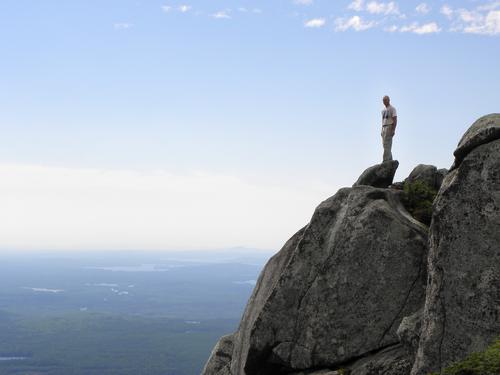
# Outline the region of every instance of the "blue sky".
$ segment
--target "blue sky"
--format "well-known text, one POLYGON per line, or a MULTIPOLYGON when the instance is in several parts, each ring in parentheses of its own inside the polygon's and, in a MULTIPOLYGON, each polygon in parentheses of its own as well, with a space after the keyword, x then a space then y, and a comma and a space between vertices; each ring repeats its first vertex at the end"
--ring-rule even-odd
POLYGON ((349 186, 363 170, 381 159, 380 124, 381 96, 389 94, 400 115, 393 151, 400 164, 396 179, 402 179, 419 163, 450 167, 454 148, 464 131, 481 115, 498 111, 500 79, 500 1, 351 1, 347 0, 203 1, 109 0, 105 1, 5 0, 0 3, 0 203, 7 208, 0 215, 0 249, 207 248, 243 245, 277 249, 293 232, 306 223, 317 204, 343 186, 349 186))

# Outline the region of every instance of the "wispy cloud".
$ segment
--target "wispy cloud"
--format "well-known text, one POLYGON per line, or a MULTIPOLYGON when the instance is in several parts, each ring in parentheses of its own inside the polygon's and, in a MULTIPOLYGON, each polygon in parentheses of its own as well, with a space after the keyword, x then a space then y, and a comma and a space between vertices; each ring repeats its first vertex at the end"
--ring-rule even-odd
POLYGON ((446 5, 443 5, 440 10, 440 13, 444 15, 448 18, 449 18, 450 20, 453 15, 453 10, 450 6, 446 5))
POLYGON ((426 14, 430 12, 431 9, 430 9, 429 5, 425 3, 420 3, 422 4, 417 5, 415 9, 418 13, 422 14, 426 14))
POLYGON ((230 10, 222 10, 217 12, 213 14, 212 13, 212 17, 218 19, 231 19, 230 12, 230 10))
POLYGON ((479 11, 486 11, 495 10, 500 8, 500 1, 496 0, 498 1, 493 1, 483 5, 478 6, 477 9, 479 11))
POLYGON ((294 0, 294 3, 300 5, 309 5, 313 4, 314 1, 312 0, 294 0))
POLYGON ((399 27, 395 25, 391 25, 391 26, 386 27, 385 26, 384 31, 389 32, 395 32, 399 30, 399 27))
POLYGON ((115 30, 124 30, 129 29, 133 27, 133 24, 129 23, 121 22, 117 23, 114 23, 113 26, 115 30))
POLYGON ((258 8, 256 8, 250 9, 245 7, 242 7, 238 8, 238 11, 244 13, 252 13, 259 14, 263 12, 262 9, 258 8))
POLYGON ((441 8, 440 12, 452 21, 450 31, 459 32, 470 34, 491 35, 491 36, 500 34, 500 1, 494 1, 484 4, 483 4, 471 9, 459 8, 453 9, 450 5, 445 5, 441 8))
MULTIPOLYGON (((492 35, 500 35, 500 0, 474 0, 476 7, 460 8, 455 8, 444 2, 440 8, 436 7, 436 11, 443 16, 436 20, 427 20, 422 24, 422 16, 432 14, 432 2, 426 1, 415 2, 413 6, 414 11, 406 13, 401 11, 397 1, 383 0, 350 0, 345 14, 334 19, 334 31, 362 31, 374 28, 387 32, 399 32, 419 34, 435 34, 445 30, 449 32, 458 32, 471 34, 492 35)), ((253 8, 242 6, 230 9, 203 11, 194 8, 188 2, 181 5, 172 5, 168 3, 160 7, 165 12, 175 12, 186 13, 193 10, 193 14, 200 14, 217 19, 230 19, 252 13, 257 14, 263 11, 259 8, 253 8)), ((323 28, 328 22, 329 18, 322 14, 316 16, 306 15, 309 8, 303 7, 299 13, 296 9, 295 17, 306 17, 302 24, 306 28, 323 28)), ((315 0, 290 0, 289 4, 305 6, 313 5, 315 0)), ((115 29, 124 29, 129 28, 133 25, 126 23, 115 24, 115 29)))
POLYGON ((420 25, 417 23, 413 23, 409 25, 401 27, 399 30, 401 32, 409 32, 414 33, 419 35, 440 33, 441 29, 436 22, 432 22, 420 25))
POLYGON ((185 13, 191 10, 192 8, 192 6, 188 5, 180 5, 178 8, 179 11, 183 13, 185 13))
POLYGON ((171 5, 162 5, 161 8, 163 12, 168 13, 169 13, 175 10, 176 11, 183 13, 186 13, 193 9, 191 5, 183 4, 181 4, 181 5, 174 7, 171 5))
POLYGON ((319 28, 323 27, 326 23, 326 20, 323 18, 313 18, 315 19, 311 19, 305 22, 304 25, 307 28, 319 28))
POLYGON ((373 14, 380 14, 389 15, 393 14, 396 15, 400 14, 398 6, 395 2, 384 3, 382 2, 372 1, 366 4, 366 11, 373 14))
POLYGON ((348 9, 350 9, 356 11, 362 11, 364 8, 364 0, 354 0, 349 4, 348 9))
POLYGON ((500 34, 500 11, 490 11, 485 15, 481 15, 478 17, 474 17, 471 21, 467 23, 463 30, 464 33, 478 34, 489 35, 495 35, 500 34))
POLYGON ((364 11, 368 12, 372 14, 395 15, 399 15, 400 13, 398 5, 394 1, 388 2, 382 2, 372 1, 366 2, 366 4, 364 0, 354 0, 348 5, 348 9, 353 10, 359 12, 364 11))
POLYGON ((353 16, 350 18, 337 18, 335 21, 335 31, 346 31, 350 29, 357 31, 362 31, 370 29, 376 25, 376 21, 365 21, 359 16, 353 16))

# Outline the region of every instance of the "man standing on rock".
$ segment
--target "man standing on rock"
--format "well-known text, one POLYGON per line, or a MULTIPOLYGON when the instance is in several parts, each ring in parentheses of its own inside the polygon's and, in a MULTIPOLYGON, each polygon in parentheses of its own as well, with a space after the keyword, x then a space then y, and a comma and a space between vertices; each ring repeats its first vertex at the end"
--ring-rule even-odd
POLYGON ((383 103, 385 107, 382 111, 382 129, 381 133, 384 152, 383 155, 383 162, 392 160, 392 154, 391 150, 392 146, 392 139, 394 135, 397 124, 397 112, 395 108, 390 104, 390 99, 387 95, 383 97, 383 103))

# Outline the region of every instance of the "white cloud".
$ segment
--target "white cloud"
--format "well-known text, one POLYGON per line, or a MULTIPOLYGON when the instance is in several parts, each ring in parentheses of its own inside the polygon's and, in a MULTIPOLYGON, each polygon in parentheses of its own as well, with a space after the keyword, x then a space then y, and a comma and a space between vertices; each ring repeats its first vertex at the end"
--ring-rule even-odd
POLYGON ((477 9, 479 11, 486 11, 495 10, 499 8, 500 8, 500 1, 495 1, 482 5, 478 6, 477 9))
POLYGON ((230 10, 222 10, 212 14, 213 19, 214 18, 221 19, 231 19, 230 12, 230 10))
POLYGON ((335 27, 335 31, 346 31, 350 29, 357 31, 363 31, 371 28, 375 26, 376 24, 374 21, 366 22, 359 16, 354 16, 350 18, 337 18, 335 21, 336 26, 335 27))
POLYGON ((426 14, 430 12, 430 7, 425 3, 421 3, 415 8, 418 13, 422 14, 426 14))
POLYGON ((130 29, 134 25, 130 23, 125 23, 121 22, 123 23, 114 23, 113 25, 114 29, 119 30, 123 30, 130 29))
POLYGON ((294 0, 294 3, 300 5, 309 5, 313 4, 313 0, 294 0))
POLYGON ((355 0, 348 6, 348 10, 349 9, 357 11, 362 11, 364 8, 364 0, 355 0))
POLYGON ((399 14, 399 10, 398 5, 394 2, 385 3, 381 2, 374 1, 370 1, 370 2, 366 4, 366 11, 373 14, 382 14, 386 15, 395 14, 399 14))
POLYGON ((394 32, 398 31, 399 27, 395 25, 391 25, 391 26, 384 28, 384 31, 389 32, 394 32))
POLYGON ((495 35, 500 34, 500 11, 489 11, 485 16, 481 16, 476 18, 472 17, 472 21, 469 22, 467 26, 464 27, 463 32, 466 33, 476 34, 491 35, 495 35))
POLYGON ((255 8, 251 9, 244 7, 239 7, 238 10, 239 12, 246 13, 250 12, 253 13, 258 14, 262 13, 262 10, 259 8, 255 8))
POLYGON ((185 13, 191 10, 193 8, 189 5, 180 5, 178 8, 180 12, 185 13))
POLYGON ((452 21, 450 31, 484 35, 496 35, 500 34, 500 10, 496 10, 500 7, 500 1, 494 1, 478 6, 473 9, 467 9, 463 8, 453 9, 447 5, 446 5, 441 8, 441 12, 452 21))
POLYGON ((442 30, 441 29, 436 22, 432 22, 421 25, 417 23, 413 23, 410 25, 404 26, 399 29, 402 32, 409 32, 421 35, 428 34, 438 33, 442 30))
POLYGON ((309 20, 304 23, 304 26, 308 28, 318 28, 322 27, 326 24, 326 20, 323 18, 315 18, 309 20))
POLYGON ((450 18, 453 16, 453 10, 450 6, 446 5, 443 5, 441 8, 440 12, 447 17, 450 18))
POLYGON ((474 11, 470 11, 465 9, 457 9, 456 14, 461 21, 468 23, 473 23, 480 22, 483 16, 479 13, 474 11))
POLYGON ((161 9, 165 12, 166 12, 166 13, 171 11, 172 9, 172 7, 167 5, 163 5, 162 7, 161 5, 161 9))
POLYGON ((205 173, 173 174, 163 170, 152 170, 69 168, 38 165, 0 164, 0 248, 13 250, 20 249, 81 250, 104 249, 153 249, 218 248, 242 245, 265 248, 279 248, 290 235, 304 225, 318 203, 330 195, 332 187, 322 183, 308 182, 308 186, 276 184, 263 180, 252 182, 237 177, 205 173))
POLYGON ((372 14, 394 15, 398 15, 400 14, 398 5, 393 1, 385 3, 385 2, 370 1, 366 4, 364 0, 354 0, 349 4, 348 9, 356 11, 366 11, 372 14))

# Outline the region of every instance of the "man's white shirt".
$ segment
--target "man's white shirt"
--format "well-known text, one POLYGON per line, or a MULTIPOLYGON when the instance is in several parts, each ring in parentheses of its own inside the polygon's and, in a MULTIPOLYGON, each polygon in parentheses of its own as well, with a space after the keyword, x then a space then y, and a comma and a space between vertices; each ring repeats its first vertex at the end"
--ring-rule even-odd
POLYGON ((393 123, 393 117, 395 117, 397 116, 397 112, 395 108, 391 105, 388 105, 390 106, 384 108, 382 111, 382 125, 392 125, 393 123))

